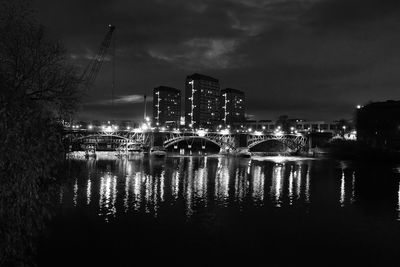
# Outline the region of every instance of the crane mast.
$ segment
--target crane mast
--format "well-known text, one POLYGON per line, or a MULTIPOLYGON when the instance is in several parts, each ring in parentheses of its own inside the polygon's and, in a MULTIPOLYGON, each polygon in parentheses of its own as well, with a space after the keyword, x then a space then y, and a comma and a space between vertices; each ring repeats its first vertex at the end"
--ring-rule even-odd
POLYGON ((93 84, 100 70, 105 57, 110 46, 113 34, 115 30, 115 26, 111 25, 108 26, 108 31, 100 46, 96 55, 95 56, 86 68, 82 76, 82 80, 87 88, 90 88, 93 84))

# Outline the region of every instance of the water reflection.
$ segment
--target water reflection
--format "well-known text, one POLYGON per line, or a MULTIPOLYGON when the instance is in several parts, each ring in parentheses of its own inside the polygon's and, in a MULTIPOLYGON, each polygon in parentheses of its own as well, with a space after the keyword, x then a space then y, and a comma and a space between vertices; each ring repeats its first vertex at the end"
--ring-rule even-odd
POLYGON ((399 180, 398 189, 398 195, 397 210, 397 220, 400 221, 400 182, 399 180))
POLYGON ((340 193, 340 207, 344 207, 349 204, 353 204, 356 200, 355 193, 355 180, 356 178, 355 171, 350 171, 346 169, 342 169, 341 172, 340 193))
MULTIPOLYGON (((97 208, 99 215, 107 221, 114 217, 119 213, 136 212, 145 212, 157 217, 162 210, 174 205, 183 207, 186 216, 190 217, 200 209, 217 206, 226 207, 232 205, 242 208, 246 205, 270 207, 274 208, 291 207, 308 207, 311 203, 314 191, 310 189, 314 163, 310 160, 272 160, 238 159, 226 157, 215 157, 169 157, 165 159, 157 159, 138 157, 126 159, 109 159, 97 160, 96 163, 86 164, 87 172, 83 172, 86 176, 77 177, 72 185, 71 190, 60 190, 59 202, 66 205, 72 202, 73 206, 84 205, 97 208)), ((340 181, 338 187, 340 194, 336 201, 340 207, 353 204, 356 198, 355 191, 356 173, 345 166, 340 166, 340 177, 334 178, 340 181)), ((400 183, 398 210, 400 215, 400 183)))

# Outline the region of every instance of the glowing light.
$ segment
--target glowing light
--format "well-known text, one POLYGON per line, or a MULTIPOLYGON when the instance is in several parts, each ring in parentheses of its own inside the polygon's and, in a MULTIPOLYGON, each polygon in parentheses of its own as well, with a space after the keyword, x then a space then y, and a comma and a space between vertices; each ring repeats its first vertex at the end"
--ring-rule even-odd
POLYGON ((258 131, 255 131, 254 134, 258 136, 262 135, 262 132, 258 131))
POLYGON ((341 207, 344 207, 345 203, 344 204, 345 200, 345 177, 344 170, 342 170, 341 184, 340 189, 340 201, 341 207))
POLYGON ((141 129, 145 131, 149 129, 149 126, 145 123, 143 123, 141 127, 141 129))
POLYGON ((88 125, 88 129, 91 130, 93 129, 93 125, 88 125))
POLYGON ((166 127, 161 127, 161 131, 166 131, 166 127))
POLYGON ((107 126, 102 129, 106 132, 112 132, 113 130, 111 126, 107 126))
POLYGON ((229 135, 230 134, 230 130, 228 129, 223 129, 219 132, 221 132, 221 134, 225 135, 229 135))
POLYGON ((362 106, 360 105, 355 106, 358 108, 356 109, 361 109, 362 106))
POLYGON ((206 132, 205 130, 200 129, 198 130, 197 131, 198 136, 203 137, 205 136, 206 132))

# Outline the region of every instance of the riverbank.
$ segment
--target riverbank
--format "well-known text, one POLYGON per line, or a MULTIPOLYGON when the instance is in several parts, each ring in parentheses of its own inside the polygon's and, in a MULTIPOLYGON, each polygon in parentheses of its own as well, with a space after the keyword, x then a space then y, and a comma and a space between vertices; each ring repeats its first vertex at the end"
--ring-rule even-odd
POLYGON ((310 151, 308 155, 319 156, 328 156, 333 158, 337 158, 351 160, 356 160, 380 162, 400 162, 400 152, 392 150, 387 148, 383 148, 371 147, 356 141, 338 140, 330 143, 323 147, 318 147, 314 148, 310 151))

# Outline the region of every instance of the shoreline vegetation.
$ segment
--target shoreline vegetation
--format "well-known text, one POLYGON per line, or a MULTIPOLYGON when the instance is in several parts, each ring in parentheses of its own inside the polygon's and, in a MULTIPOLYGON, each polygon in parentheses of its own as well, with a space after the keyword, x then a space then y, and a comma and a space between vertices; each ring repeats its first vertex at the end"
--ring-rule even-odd
POLYGON ((38 22, 30 0, 5 0, 0 2, 0 150, 0 266, 33 266, 37 247, 37 241, 51 216, 51 204, 49 198, 63 169, 65 157, 62 141, 63 130, 59 122, 63 118, 73 114, 79 99, 80 81, 77 69, 70 64, 65 49, 58 43, 48 38, 45 28, 38 22))
POLYGON ((346 160, 366 161, 383 162, 400 162, 400 151, 397 151, 386 148, 380 147, 372 147, 365 144, 361 142, 350 140, 336 140, 332 142, 321 147, 314 148, 308 153, 305 154, 309 156, 311 155, 317 157, 325 156, 337 159, 346 160))

